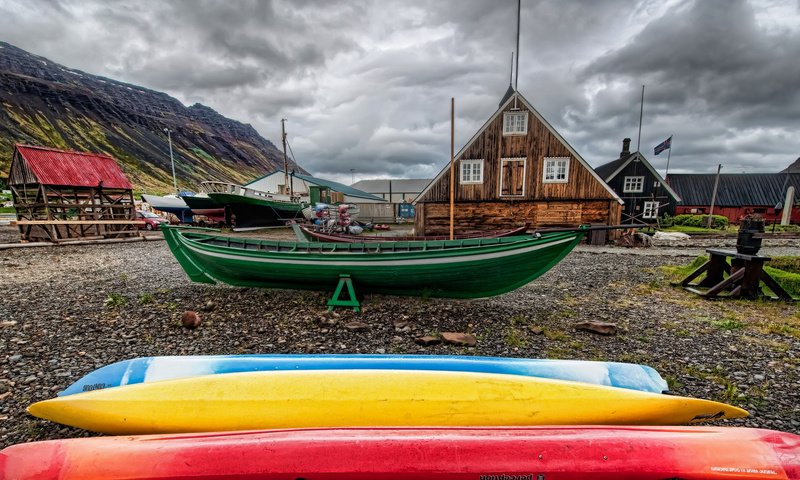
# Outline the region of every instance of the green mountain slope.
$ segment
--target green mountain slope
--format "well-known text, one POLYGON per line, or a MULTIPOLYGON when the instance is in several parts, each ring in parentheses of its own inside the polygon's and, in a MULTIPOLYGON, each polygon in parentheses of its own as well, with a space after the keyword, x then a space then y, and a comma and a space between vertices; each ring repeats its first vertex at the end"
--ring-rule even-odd
MULTIPOLYGON (((172 181, 168 140, 163 128, 171 129, 178 188, 196 190, 201 181, 210 180, 245 182, 270 171, 283 168, 282 153, 269 141, 260 136, 251 126, 226 118, 208 107, 198 104, 188 107, 166 94, 67 68, 0 41, 0 173, 1 177, 7 175, 15 143, 106 153, 116 158, 137 189, 153 193, 166 193, 172 190, 172 181)), ((305 172, 302 168, 292 165, 299 172, 305 172)))

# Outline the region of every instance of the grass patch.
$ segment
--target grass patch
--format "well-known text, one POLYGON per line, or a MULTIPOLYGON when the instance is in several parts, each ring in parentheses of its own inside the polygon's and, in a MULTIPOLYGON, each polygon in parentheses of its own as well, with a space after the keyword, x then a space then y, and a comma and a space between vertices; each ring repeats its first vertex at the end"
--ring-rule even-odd
POLYGON ((154 298, 152 294, 148 293, 144 293, 139 295, 138 299, 138 303, 142 305, 155 303, 154 302, 154 298))
POLYGON ((522 348, 526 347, 528 343, 526 339, 520 332, 513 328, 509 328, 506 332, 505 338, 505 342, 509 347, 514 348, 522 348))
POLYGON ((117 308, 123 306, 127 304, 127 299, 120 294, 116 293, 110 293, 104 302, 105 307, 110 309, 117 308))
POLYGON ((723 330, 735 330, 740 329, 744 327, 743 323, 733 318, 727 318, 711 322, 716 327, 723 330))
POLYGON ((11 214, 16 214, 16 211, 14 207, 1 207, 0 205, 0 213, 11 214))
POLYGON ((549 340, 554 341, 567 341, 570 339, 569 335, 565 332, 561 330, 555 330, 545 329, 543 333, 545 337, 549 340))

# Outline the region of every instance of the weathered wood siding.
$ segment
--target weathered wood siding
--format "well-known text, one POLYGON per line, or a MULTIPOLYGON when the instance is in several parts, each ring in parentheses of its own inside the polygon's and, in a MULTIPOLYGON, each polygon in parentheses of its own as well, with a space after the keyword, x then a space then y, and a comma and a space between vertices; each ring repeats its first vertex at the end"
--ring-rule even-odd
MULTIPOLYGON (((525 194, 522 198, 516 197, 508 200, 598 199, 613 199, 609 191, 576 159, 572 156, 568 148, 539 121, 532 113, 528 111, 528 135, 503 136, 503 114, 498 115, 480 136, 475 139, 456 160, 455 166, 456 186, 456 201, 474 201, 497 200, 503 198, 500 191, 501 159, 525 158, 525 194), (546 157, 563 157, 570 158, 568 183, 543 183, 543 162, 546 157), (459 180, 459 163, 461 159, 484 159, 483 184, 461 184, 459 180)), ((449 167, 444 174, 419 202, 440 202, 449 201, 449 167)))
MULTIPOLYGON (((533 228, 564 226, 575 226, 581 224, 617 224, 622 206, 615 200, 574 201, 546 201, 542 202, 530 201, 508 202, 503 201, 483 202, 461 202, 455 205, 454 224, 456 233, 471 232, 485 230, 507 230, 528 224, 533 228)), ((432 235, 445 235, 449 233, 450 208, 449 203, 426 203, 417 205, 415 227, 417 234, 432 235)))
POLYGON ((659 216, 665 212, 670 213, 675 212, 676 201, 661 183, 659 179, 640 161, 632 161, 625 166, 622 171, 606 183, 616 192, 625 203, 622 216, 621 223, 632 223, 653 222, 653 219, 643 219, 644 201, 659 201, 659 216), (625 177, 643 177, 643 192, 624 192, 625 177), (655 186, 658 181, 659 186, 655 186))

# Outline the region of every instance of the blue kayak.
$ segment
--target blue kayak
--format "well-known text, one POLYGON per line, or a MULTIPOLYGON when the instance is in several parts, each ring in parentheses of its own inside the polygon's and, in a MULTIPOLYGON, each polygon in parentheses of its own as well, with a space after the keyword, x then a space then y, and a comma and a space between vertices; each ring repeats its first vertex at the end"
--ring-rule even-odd
POLYGON ((668 389, 666 381, 652 367, 627 363, 569 360, 531 359, 468 356, 335 354, 325 355, 300 355, 260 354, 256 355, 175 356, 144 357, 113 363, 89 373, 60 393, 61 396, 127 385, 206 375, 258 371, 348 369, 426 370, 476 372, 518 375, 581 382, 650 392, 661 393, 668 389))

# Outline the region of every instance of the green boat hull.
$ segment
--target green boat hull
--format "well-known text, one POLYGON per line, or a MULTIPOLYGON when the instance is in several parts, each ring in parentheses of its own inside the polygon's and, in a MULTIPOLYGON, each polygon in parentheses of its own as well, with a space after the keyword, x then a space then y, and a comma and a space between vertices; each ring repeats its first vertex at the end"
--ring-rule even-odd
POLYGON ((223 193, 209 193, 209 197, 219 205, 228 205, 234 218, 234 225, 239 228, 254 228, 285 225, 287 220, 301 217, 301 210, 306 205, 285 201, 264 199, 235 194, 223 193))
POLYGON ((529 236, 422 242, 318 243, 283 242, 220 236, 196 229, 166 227, 163 234, 171 250, 190 278, 195 282, 212 283, 220 282, 236 286, 334 291, 342 275, 349 275, 358 291, 395 295, 455 298, 478 298, 499 295, 523 286, 547 271, 562 259, 583 239, 585 232, 578 231, 543 234, 537 238, 529 236))

